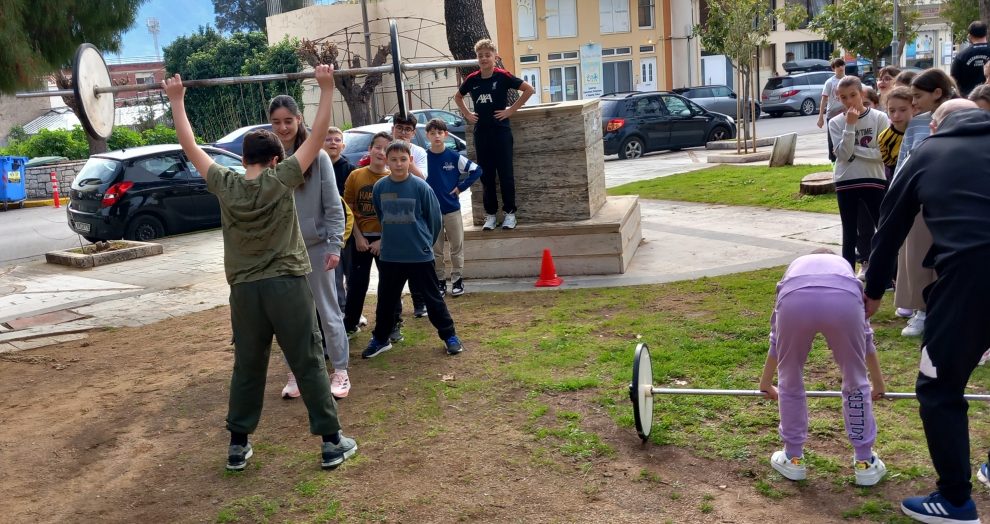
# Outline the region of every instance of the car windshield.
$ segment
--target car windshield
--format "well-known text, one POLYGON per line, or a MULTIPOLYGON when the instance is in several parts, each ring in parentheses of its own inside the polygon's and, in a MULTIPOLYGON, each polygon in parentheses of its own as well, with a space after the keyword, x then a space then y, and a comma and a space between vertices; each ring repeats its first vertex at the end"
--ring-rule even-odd
POLYGON ((374 134, 363 132, 353 132, 347 131, 344 136, 345 148, 344 153, 348 154, 367 151, 369 150, 374 134))
POLYGON ((116 160, 96 157, 91 157, 85 164, 72 183, 78 187, 86 185, 101 185, 111 182, 115 177, 122 162, 116 160))
POLYGON ((790 87, 794 86, 794 79, 790 77, 775 77, 768 79, 765 89, 772 90, 790 87))

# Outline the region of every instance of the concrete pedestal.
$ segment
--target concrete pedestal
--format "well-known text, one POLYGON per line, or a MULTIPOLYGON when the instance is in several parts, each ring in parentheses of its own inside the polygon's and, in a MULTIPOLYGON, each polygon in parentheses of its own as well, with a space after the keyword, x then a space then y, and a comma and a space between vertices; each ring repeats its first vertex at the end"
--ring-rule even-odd
MULTIPOLYGON (((638 197, 606 197, 601 113, 597 99, 532 106, 521 110, 511 118, 514 143, 513 160, 518 226, 515 230, 481 231, 484 215, 481 181, 472 186, 472 226, 465 225, 465 278, 527 277, 539 275, 543 249, 551 249, 559 276, 624 273, 642 238, 638 197)), ((474 138, 469 128, 467 139, 470 157, 476 161, 474 138)))

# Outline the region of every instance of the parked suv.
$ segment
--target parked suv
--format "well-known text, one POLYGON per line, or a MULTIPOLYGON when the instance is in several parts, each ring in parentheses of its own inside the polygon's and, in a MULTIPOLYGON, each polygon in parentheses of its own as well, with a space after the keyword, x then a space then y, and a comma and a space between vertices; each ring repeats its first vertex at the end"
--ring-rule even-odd
POLYGON ((763 111, 773 117, 778 117, 787 112, 797 112, 804 116, 816 114, 821 97, 825 82, 834 74, 830 72, 808 72, 784 76, 772 77, 768 79, 761 96, 763 111))
POLYGON ((602 116, 604 151, 606 155, 618 154, 620 158, 637 158, 650 151, 679 149, 687 147, 702 146, 711 141, 733 138, 735 134, 735 122, 731 117, 705 109, 691 100, 670 92, 634 92, 609 94, 600 98, 602 116))
MULTIPOLYGON (((178 144, 139 147, 92 155, 72 182, 67 217, 70 228, 91 242, 124 238, 132 240, 148 241, 170 234, 217 227, 221 224, 218 199, 207 191, 205 181, 186 158, 178 144)), ((219 164, 243 173, 240 157, 208 145, 204 150, 219 164)))
MULTIPOLYGON (((737 115, 738 95, 725 85, 708 85, 703 86, 680 88, 674 89, 673 92, 690 99, 706 109, 727 115, 737 115)), ((754 101, 756 118, 759 119, 762 110, 759 102, 754 101)), ((749 112, 749 101, 744 101, 745 107, 744 111, 749 112)))

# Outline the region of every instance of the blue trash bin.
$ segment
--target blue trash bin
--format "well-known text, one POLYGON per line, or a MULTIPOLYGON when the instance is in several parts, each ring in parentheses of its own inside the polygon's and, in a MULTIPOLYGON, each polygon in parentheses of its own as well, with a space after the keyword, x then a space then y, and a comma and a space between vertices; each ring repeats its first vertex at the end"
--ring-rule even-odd
POLYGON ((28 161, 28 157, 8 156, 0 156, 0 205, 5 212, 13 203, 23 207, 26 196, 26 180, 25 165, 28 161))

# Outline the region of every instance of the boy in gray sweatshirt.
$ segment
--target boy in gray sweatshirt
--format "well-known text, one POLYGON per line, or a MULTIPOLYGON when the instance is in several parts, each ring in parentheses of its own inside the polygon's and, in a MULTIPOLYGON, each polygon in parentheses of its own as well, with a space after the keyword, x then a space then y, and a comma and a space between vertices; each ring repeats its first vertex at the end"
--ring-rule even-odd
POLYGON ((842 255, 855 270, 855 251, 858 238, 857 223, 861 203, 869 214, 875 230, 879 217, 879 209, 887 188, 887 183, 877 138, 880 132, 889 127, 889 120, 885 114, 875 109, 866 108, 863 103, 862 84, 856 76, 847 76, 842 79, 837 90, 839 98, 845 107, 845 111, 829 120, 828 129, 837 159, 834 171, 837 198, 842 228, 842 255))

